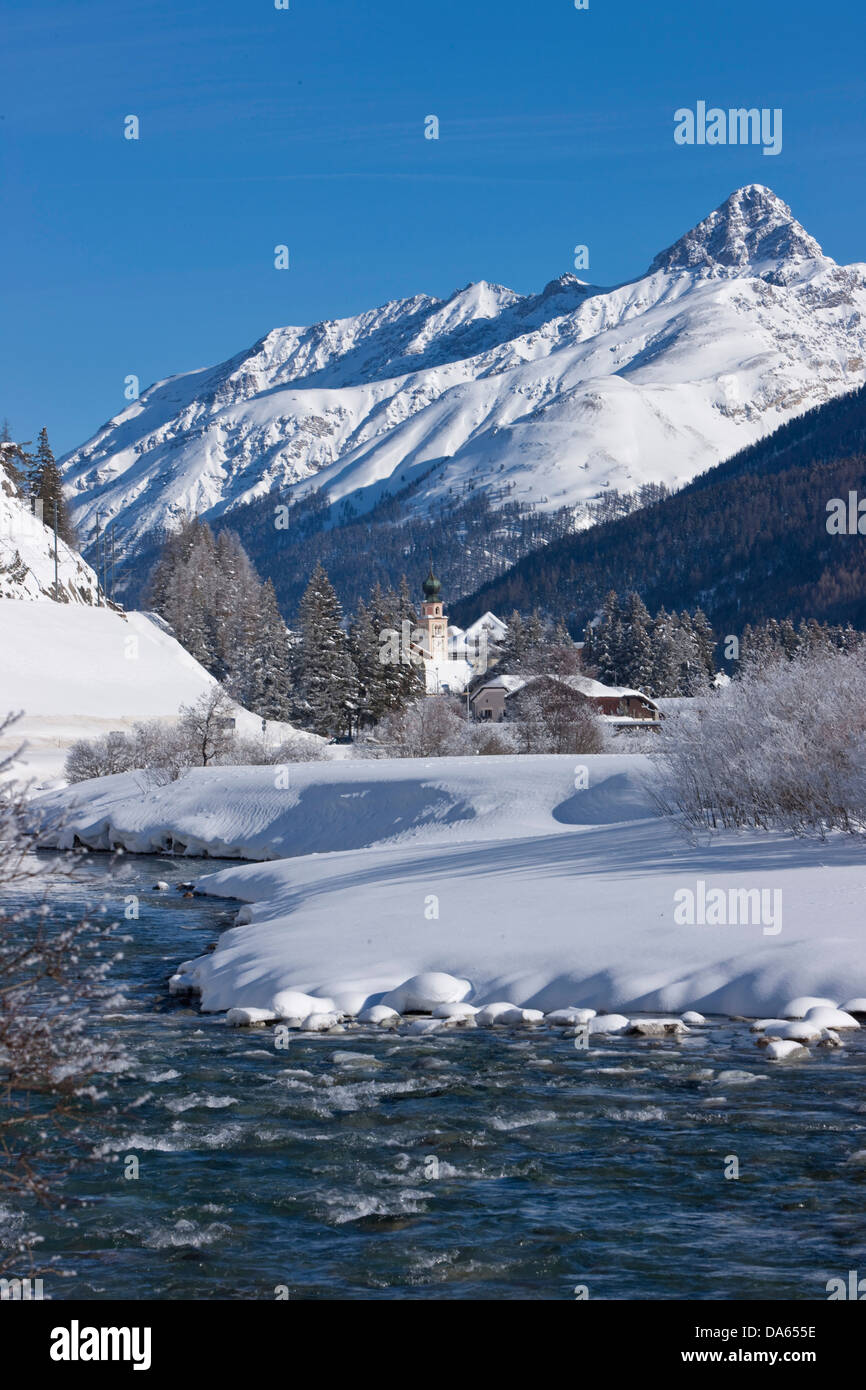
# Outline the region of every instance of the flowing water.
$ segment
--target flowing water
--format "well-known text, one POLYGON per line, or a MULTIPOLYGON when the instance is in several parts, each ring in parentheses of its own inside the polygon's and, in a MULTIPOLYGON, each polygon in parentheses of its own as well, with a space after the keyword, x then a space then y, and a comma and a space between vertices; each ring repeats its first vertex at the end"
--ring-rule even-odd
POLYGON ((717 1020, 679 1040, 602 1039, 585 1051, 555 1030, 450 1030, 425 1038, 355 1026, 338 1035, 292 1035, 285 1051, 275 1047, 273 1029, 236 1029, 167 994, 166 979, 179 961, 202 953, 234 919, 235 904, 183 896, 175 886, 207 865, 158 857, 87 857, 71 882, 58 872, 57 855, 42 855, 54 919, 79 917, 88 903, 122 919, 126 895, 140 896, 140 913, 112 978, 118 995, 94 1022, 120 1040, 131 1062, 120 1083, 123 1123, 93 1134, 103 1156, 71 1176, 65 1209, 25 1213, 44 1239, 39 1258, 57 1260, 44 1292, 54 1298, 576 1298, 634 1299, 826 1299, 826 1280, 866 1266, 866 1028, 837 1050, 817 1049, 801 1064, 768 1064, 745 1023, 717 1020), (130 1154, 138 1158, 139 1177, 124 1177, 130 1154), (157 878, 172 884, 171 892, 152 891, 157 878))

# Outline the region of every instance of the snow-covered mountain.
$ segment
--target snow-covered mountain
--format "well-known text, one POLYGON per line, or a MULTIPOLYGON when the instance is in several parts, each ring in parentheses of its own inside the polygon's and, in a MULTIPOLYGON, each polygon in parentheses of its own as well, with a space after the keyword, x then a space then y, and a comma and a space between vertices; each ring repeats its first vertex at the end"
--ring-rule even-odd
POLYGON ((0 464, 0 599, 34 600, 52 598, 64 603, 91 605, 97 603, 98 585, 95 573, 79 554, 59 539, 57 549, 57 585, 55 589, 55 560, 53 531, 44 525, 40 517, 32 512, 0 464))
POLYGON ((750 185, 732 194, 717 210, 659 255, 640 279, 606 290, 565 274, 529 297, 486 282, 470 285, 444 300, 418 295, 348 319, 275 330, 228 362, 158 382, 62 463, 75 520, 84 535, 92 534, 96 508, 134 550, 187 511, 213 518, 273 490, 283 502, 319 488, 362 509, 427 474, 411 505, 423 509, 467 485, 509 490, 510 499, 553 508, 595 496, 608 484, 627 489, 649 480, 680 484, 810 407, 866 381, 866 264, 838 267, 796 221, 787 205, 763 185, 750 185))

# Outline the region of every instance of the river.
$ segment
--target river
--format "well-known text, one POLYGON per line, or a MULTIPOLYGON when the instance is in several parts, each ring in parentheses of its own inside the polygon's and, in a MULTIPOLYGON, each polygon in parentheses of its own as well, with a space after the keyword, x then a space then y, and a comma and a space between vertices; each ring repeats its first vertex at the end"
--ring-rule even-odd
POLYGON ((130 939, 112 977, 118 995, 93 1023, 121 1040, 131 1060, 120 1087, 125 1109, 121 1134, 93 1132, 102 1156, 70 1177, 66 1209, 26 1213, 44 1239, 39 1258, 57 1261, 44 1292, 56 1299, 373 1298, 826 1299, 826 1281, 866 1265, 865 1166, 866 1153, 866 1029, 799 1065, 766 1063, 746 1025, 719 1019, 681 1039, 606 1038, 586 1052, 552 1030, 449 1031, 424 1038, 356 1027, 340 1035, 294 1036, 282 1051, 272 1029, 235 1029, 168 994, 166 980, 180 960, 202 953, 234 919, 235 904, 178 893, 177 884, 214 865, 161 857, 86 856, 72 881, 58 871, 59 855, 42 856, 55 921, 97 906, 121 919, 128 894, 140 898, 140 918, 121 924, 130 939), (124 1177, 129 1155, 138 1158, 138 1178, 124 1177), (725 1177, 736 1155, 740 1178, 725 1177))

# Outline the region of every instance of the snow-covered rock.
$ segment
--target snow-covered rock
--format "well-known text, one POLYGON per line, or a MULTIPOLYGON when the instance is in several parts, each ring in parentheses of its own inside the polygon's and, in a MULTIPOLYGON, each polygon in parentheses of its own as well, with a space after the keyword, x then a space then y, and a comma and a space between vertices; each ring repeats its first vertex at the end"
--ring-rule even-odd
POLYGON ((431 1012, 437 1005, 463 1002, 472 989, 470 982, 441 971, 429 971, 415 975, 385 995, 381 1002, 402 1014, 431 1012))
POLYGON ((834 1009, 838 1007, 838 1001, 821 997, 809 996, 799 996, 788 1003, 782 1012, 785 1018, 794 1020, 805 1018, 811 1009, 818 1007, 825 1007, 834 1009))
POLYGON ((303 1031, 312 1032, 325 1032, 335 1028, 340 1024, 341 1016, 333 1012, 313 1012, 303 1019, 302 1024, 303 1031))
POLYGON ((406 1031, 415 1034, 423 1034, 435 1032, 441 1030, 445 1025, 445 1020, 429 1017, 420 1017, 409 1021, 406 1026, 406 1031))
POLYGON ((848 1001, 840 1006, 842 1010, 850 1015, 855 1016, 861 1015, 866 1017, 866 997, 858 996, 848 1001))
POLYGON ((230 1026, 247 1026, 274 1021, 276 1016, 272 1011, 253 1007, 236 1007, 229 1010, 226 1015, 226 1023, 230 1026))
POLYGON ((832 1007, 815 1006, 809 1009, 806 1014, 806 1021, 824 1028, 838 1029, 859 1029, 861 1025, 856 1018, 842 1010, 832 1007))
POLYGON ((490 1026, 505 1021, 505 1016, 510 1015, 516 1006, 510 1001, 495 1001, 481 1007, 475 1015, 476 1024, 480 1026, 490 1026))
POLYGON ((384 1005, 378 1004, 364 1009, 357 1015, 358 1021, 367 1024, 380 1025, 393 1023, 400 1020, 400 1014, 394 1009, 384 1005))
POLYGON ((820 1039, 824 1030, 820 1025, 804 1020, 794 1020, 780 1026, 776 1025, 764 1030, 763 1037, 768 1040, 776 1039, 793 1040, 806 1044, 820 1039))
POLYGON ((706 1018, 700 1013, 693 1010, 685 1011, 681 1016, 682 1022, 688 1026, 695 1027, 706 1024, 706 1018))
POLYGON ((335 1011, 334 1001, 330 998, 320 998, 299 991, 283 990, 274 995, 271 1004, 271 1008, 276 1017, 282 1020, 297 1017, 304 1019, 313 1014, 329 1014, 335 1011))
POLYGON ((596 1016, 596 1010, 574 1006, 563 1009, 554 1010, 544 1015, 544 1021, 553 1026, 573 1026, 587 1023, 596 1016))
POLYGON ((194 979, 192 975, 187 973, 177 972, 169 976, 168 985, 170 994, 188 994, 196 992, 196 987, 194 979))
POLYGON ((477 1007, 465 1002, 458 1003, 444 1003, 435 1006, 432 1011, 433 1018, 445 1020, 459 1020, 469 1018, 474 1018, 478 1011, 477 1007))
POLYGON ((514 1026, 518 1026, 534 1024, 542 1021, 544 1016, 542 1011, 534 1009, 517 1007, 516 1006, 499 1014, 497 1022, 514 1026))
POLYGON ((801 1058, 808 1056, 808 1049, 799 1042, 791 1040, 773 1040, 766 1045, 766 1056, 772 1060, 781 1060, 801 1058))
POLYGON ((347 1018, 355 1018, 364 1009, 368 996, 367 991, 356 989, 348 989, 346 990, 335 990, 332 996, 331 1005, 334 1010, 347 1018))
POLYGON ((597 1034, 611 1034, 621 1032, 629 1027, 630 1021, 626 1016, 614 1013, 597 1015, 588 1022, 588 1030, 590 1035, 597 1034))
POLYGON ((642 1019, 633 1021, 627 1029, 629 1035, 655 1038, 669 1036, 680 1036, 689 1032, 688 1026, 680 1019, 642 1019))

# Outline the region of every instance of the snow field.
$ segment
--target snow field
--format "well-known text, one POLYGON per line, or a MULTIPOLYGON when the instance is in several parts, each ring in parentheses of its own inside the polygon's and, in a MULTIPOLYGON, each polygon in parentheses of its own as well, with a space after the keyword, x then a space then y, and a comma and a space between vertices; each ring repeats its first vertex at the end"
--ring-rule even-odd
POLYGON ((239 900, 237 925, 222 934, 215 951, 178 970, 173 986, 197 991, 204 1011, 261 1010, 302 1023, 314 1013, 388 1022, 422 1009, 443 1027, 482 1026, 511 1011, 511 1026, 534 1027, 542 1016, 567 1010, 570 1027, 586 1022, 594 1033, 630 1026, 636 1013, 655 1013, 695 1028, 697 1012, 773 1020, 781 1027, 800 1019, 825 1031, 838 1027, 837 1004, 866 989, 863 900, 866 889, 866 849, 851 836, 835 836, 820 844, 779 834, 725 834, 694 846, 655 813, 643 783, 651 768, 644 756, 623 754, 588 757, 589 787, 575 790, 575 760, 567 755, 299 764, 290 768, 289 788, 276 788, 272 768, 198 768, 170 787, 143 790, 129 774, 84 784, 37 799, 46 844, 179 852, 254 858, 198 878, 197 890, 239 900), (783 931, 767 937, 758 925, 677 925, 674 895, 695 882, 781 891, 785 906, 783 931), (419 995, 416 977, 433 975, 440 984, 419 995))

